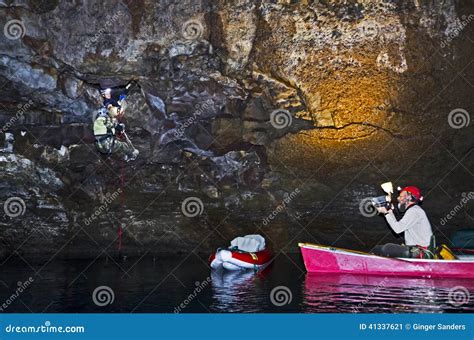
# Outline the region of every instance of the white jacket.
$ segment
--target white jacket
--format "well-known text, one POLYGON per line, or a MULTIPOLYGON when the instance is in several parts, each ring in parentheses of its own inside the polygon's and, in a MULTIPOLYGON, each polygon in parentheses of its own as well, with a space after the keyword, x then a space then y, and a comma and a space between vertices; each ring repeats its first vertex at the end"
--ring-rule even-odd
POLYGON ((431 236, 433 235, 430 223, 423 209, 420 206, 416 205, 409 208, 401 220, 397 221, 392 211, 385 215, 387 221, 391 228, 398 234, 404 232, 405 244, 409 246, 413 246, 418 245, 426 247, 430 245, 431 236))

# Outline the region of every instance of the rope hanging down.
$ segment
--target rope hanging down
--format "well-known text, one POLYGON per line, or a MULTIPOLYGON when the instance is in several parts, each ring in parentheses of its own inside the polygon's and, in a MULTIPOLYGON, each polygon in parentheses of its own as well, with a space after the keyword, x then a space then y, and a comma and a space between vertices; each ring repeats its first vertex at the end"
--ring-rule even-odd
MULTIPOLYGON (((120 197, 121 213, 120 220, 118 228, 117 241, 118 242, 117 247, 119 255, 120 256, 121 255, 122 245, 123 226, 125 206, 125 172, 124 161, 122 158, 121 162, 120 179, 120 189, 121 187, 120 197)), ((123 111, 121 111, 117 118, 118 122, 121 123, 123 122, 123 115, 124 115, 123 111)), ((125 132, 124 131, 120 137, 122 137, 125 132)))
POLYGON ((121 188, 120 196, 121 212, 121 216, 119 225, 118 230, 118 251, 120 255, 120 253, 122 249, 122 243, 123 225, 125 205, 125 175, 124 164, 124 160, 121 160, 120 186, 121 188))
MULTIPOLYGON (((125 168, 124 159, 121 160, 120 181, 120 186, 121 190, 120 195, 120 203, 121 207, 120 220, 117 233, 117 248, 120 257, 122 248, 122 238, 124 229, 125 211, 125 168)), ((130 82, 125 88, 125 92, 121 94, 120 99, 120 111, 118 112, 117 119, 118 123, 123 123, 124 117, 124 113, 126 106, 125 100, 127 96, 127 92, 134 83, 136 86, 136 82, 130 82)), ((133 146, 125 131, 123 131, 118 134, 117 138, 133 146)))

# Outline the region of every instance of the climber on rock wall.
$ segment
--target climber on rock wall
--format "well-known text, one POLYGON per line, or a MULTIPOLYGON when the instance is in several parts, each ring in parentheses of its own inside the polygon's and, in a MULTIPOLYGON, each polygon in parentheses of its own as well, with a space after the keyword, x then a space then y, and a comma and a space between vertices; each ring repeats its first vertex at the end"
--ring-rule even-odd
POLYGON ((117 107, 119 115, 123 115, 125 111, 125 100, 127 93, 127 92, 131 85, 131 83, 129 83, 125 88, 125 89, 119 96, 118 100, 112 96, 112 89, 110 88, 103 89, 101 90, 101 94, 103 98, 103 106, 108 110, 110 106, 117 107))
MULTIPOLYGON (((99 152, 108 155, 114 153, 118 153, 123 154, 124 161, 130 161, 136 159, 139 153, 139 150, 135 149, 125 132, 125 125, 120 122, 118 118, 123 116, 125 112, 125 103, 126 93, 124 92, 120 95, 118 100, 112 97, 112 89, 108 88, 100 91, 103 97, 103 105, 94 121, 93 129, 95 138, 95 144, 99 152)), ((130 84, 124 89, 128 90, 130 84)))

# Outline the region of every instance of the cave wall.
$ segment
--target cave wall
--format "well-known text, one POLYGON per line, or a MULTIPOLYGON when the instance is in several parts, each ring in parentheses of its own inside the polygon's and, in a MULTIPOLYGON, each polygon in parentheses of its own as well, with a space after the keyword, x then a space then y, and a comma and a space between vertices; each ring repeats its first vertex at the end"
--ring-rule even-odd
POLYGON ((12 254, 59 256, 95 256, 116 251, 118 225, 124 225, 123 252, 131 254, 178 251, 205 251, 227 243, 229 239, 243 233, 264 233, 275 248, 295 252, 297 242, 318 242, 365 249, 380 241, 396 240, 381 218, 361 214, 361 203, 368 197, 381 194, 377 184, 391 179, 396 185, 417 184, 427 197, 424 204, 438 236, 447 241, 454 230, 472 226, 472 199, 446 224, 441 220, 473 191, 472 118, 474 5, 468 1, 246 1, 11 1, 0 1, 0 24, 5 34, 0 35, 0 120, 3 149, 0 154, 0 200, 5 206, 17 197, 15 209, 0 218, 0 257, 12 254), (94 149, 91 123, 100 103, 99 86, 121 87, 133 80, 126 116, 127 131, 141 154, 136 162, 124 164, 118 157, 101 157, 94 149), (183 201, 195 198, 197 215, 184 211, 183 201))

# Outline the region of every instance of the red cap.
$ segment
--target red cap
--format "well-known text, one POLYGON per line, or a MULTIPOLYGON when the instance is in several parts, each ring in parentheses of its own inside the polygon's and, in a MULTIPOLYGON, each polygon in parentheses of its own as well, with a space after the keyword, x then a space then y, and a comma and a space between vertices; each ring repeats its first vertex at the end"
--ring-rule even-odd
POLYGON ((417 201, 422 201, 423 199, 423 197, 421 193, 420 189, 414 186, 406 186, 400 191, 406 191, 406 192, 411 194, 417 201))

